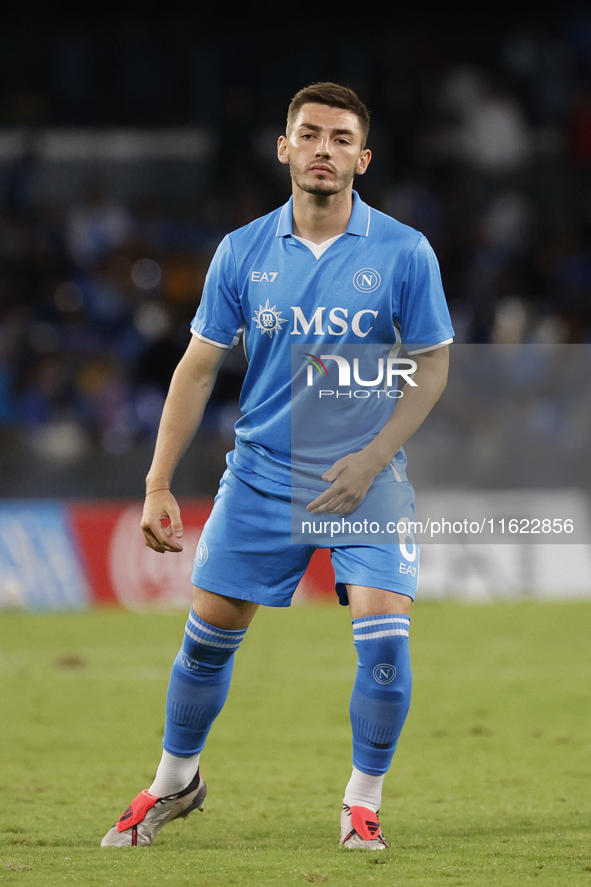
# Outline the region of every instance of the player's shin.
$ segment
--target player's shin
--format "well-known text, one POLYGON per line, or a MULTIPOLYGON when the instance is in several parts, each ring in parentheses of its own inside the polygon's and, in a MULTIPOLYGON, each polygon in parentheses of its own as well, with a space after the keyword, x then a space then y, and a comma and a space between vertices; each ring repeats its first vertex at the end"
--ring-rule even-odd
POLYGON ((409 650, 409 617, 401 614, 366 617, 353 620, 354 642, 358 655, 357 672, 351 699, 350 712, 353 735, 353 774, 345 795, 345 803, 349 806, 363 806, 376 811, 380 806, 383 777, 389 768, 410 704, 412 681, 409 650))
POLYGON ((208 734, 213 722, 223 707, 230 687, 234 656, 247 630, 225 630, 209 624, 200 618, 191 609, 186 627, 182 646, 174 662, 169 683, 166 705, 166 719, 163 746, 168 755, 163 756, 163 788, 174 785, 173 792, 178 790, 176 786, 178 779, 183 780, 189 757, 195 760, 195 771, 208 734), (178 774, 175 778, 175 757, 178 761, 178 774))

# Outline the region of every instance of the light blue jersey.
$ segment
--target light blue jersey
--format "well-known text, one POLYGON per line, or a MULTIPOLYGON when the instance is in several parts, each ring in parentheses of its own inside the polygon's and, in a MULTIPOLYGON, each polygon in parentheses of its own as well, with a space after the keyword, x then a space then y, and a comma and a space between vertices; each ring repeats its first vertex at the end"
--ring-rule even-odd
POLYGON ((354 191, 354 205, 346 233, 334 240, 319 258, 293 234, 292 199, 279 209, 226 236, 218 248, 207 275, 202 300, 191 327, 194 335, 228 349, 242 336, 249 364, 242 388, 240 406, 243 415, 236 424, 236 460, 253 470, 281 480, 291 463, 291 419, 292 345, 305 346, 310 353, 319 354, 318 346, 367 344, 390 348, 402 342, 411 354, 451 340, 454 334, 443 291, 438 263, 430 244, 421 233, 366 205, 354 191))

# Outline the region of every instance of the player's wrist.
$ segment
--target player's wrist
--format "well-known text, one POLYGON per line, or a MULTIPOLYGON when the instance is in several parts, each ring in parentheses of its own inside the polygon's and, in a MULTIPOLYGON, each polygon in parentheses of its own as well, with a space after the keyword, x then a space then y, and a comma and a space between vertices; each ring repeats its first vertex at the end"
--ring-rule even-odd
POLYGON ((158 489, 170 489, 171 485, 171 480, 168 476, 148 475, 145 482, 146 492, 146 496, 149 491, 154 491, 158 489))
POLYGON ((376 475, 389 465, 393 456, 390 452, 390 448, 378 445, 375 440, 366 447, 365 451, 368 461, 376 475))

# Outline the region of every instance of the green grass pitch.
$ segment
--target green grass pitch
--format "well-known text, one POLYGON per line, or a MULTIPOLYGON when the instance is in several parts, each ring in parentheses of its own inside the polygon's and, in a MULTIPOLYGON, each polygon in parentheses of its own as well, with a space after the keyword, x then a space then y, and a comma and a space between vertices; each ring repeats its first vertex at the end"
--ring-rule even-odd
POLYGON ((181 640, 186 614, 106 612, 42 616, 4 613, 0 621, 0 883, 37 887, 96 885, 200 887, 251 885, 409 885, 522 885, 591 886, 591 703, 591 603, 543 604, 526 602, 485 606, 418 604, 413 613, 411 639, 415 684, 413 704, 385 789, 381 820, 392 849, 379 853, 345 851, 338 848, 338 813, 350 766, 348 703, 355 663, 348 613, 335 605, 259 612, 237 657, 234 680, 227 706, 213 728, 201 765, 210 789, 205 811, 164 828, 152 849, 100 850, 100 839, 135 794, 150 783, 159 757, 165 692, 170 664, 181 640))

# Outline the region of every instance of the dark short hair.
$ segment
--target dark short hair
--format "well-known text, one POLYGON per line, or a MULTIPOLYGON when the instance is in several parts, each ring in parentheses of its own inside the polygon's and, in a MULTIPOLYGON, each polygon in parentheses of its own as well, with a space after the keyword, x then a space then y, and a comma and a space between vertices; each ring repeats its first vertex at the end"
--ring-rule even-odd
POLYGON ((292 99, 288 108, 287 121, 287 132, 292 126, 294 120, 302 106, 307 103, 315 103, 340 108, 351 111, 358 117, 362 132, 362 147, 365 146, 369 130, 370 115, 366 106, 352 89, 332 82, 319 82, 306 87, 298 91, 292 99))

